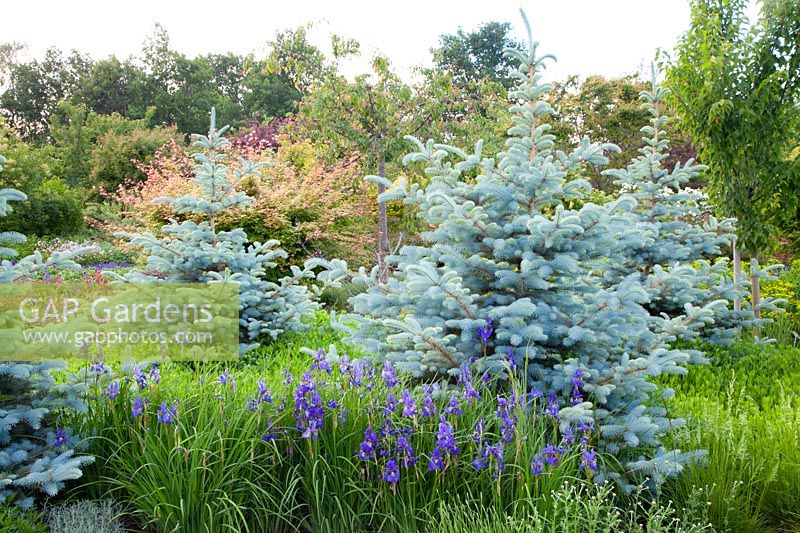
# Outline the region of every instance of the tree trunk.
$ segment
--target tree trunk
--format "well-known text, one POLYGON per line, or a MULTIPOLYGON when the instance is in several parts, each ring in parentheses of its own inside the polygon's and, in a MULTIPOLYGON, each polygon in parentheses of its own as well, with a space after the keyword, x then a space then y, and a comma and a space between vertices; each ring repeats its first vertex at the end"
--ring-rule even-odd
MULTIPOLYGON (((388 230, 388 224, 387 207, 385 201, 379 201, 378 206, 378 257, 379 277, 380 283, 385 283, 388 278, 388 267, 386 259, 389 254, 390 248, 388 230)), ((385 164, 384 155, 382 152, 378 154, 378 164, 377 175, 385 178, 385 164)), ((378 182, 378 193, 379 195, 386 191, 386 186, 378 182)))
POLYGON ((761 318, 761 312, 758 306, 760 305, 760 279, 754 275, 753 269, 758 267, 758 261, 754 253, 751 259, 751 271, 750 276, 751 284, 752 306, 756 320, 761 318))
MULTIPOLYGON (((737 282, 742 279, 741 262, 740 251, 738 245, 737 239, 734 237, 732 244, 733 258, 733 268, 734 282, 737 282)), ((741 298, 736 298, 733 303, 734 305, 734 309, 737 313, 741 311, 741 298)))

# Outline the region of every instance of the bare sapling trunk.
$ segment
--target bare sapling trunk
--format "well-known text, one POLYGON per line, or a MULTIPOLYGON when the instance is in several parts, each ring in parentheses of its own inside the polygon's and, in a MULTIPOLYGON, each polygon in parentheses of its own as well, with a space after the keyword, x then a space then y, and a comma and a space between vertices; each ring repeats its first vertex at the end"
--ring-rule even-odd
POLYGON ((760 300, 760 279, 757 275, 758 265, 758 261, 755 255, 751 259, 751 268, 750 277, 751 285, 752 307, 756 319, 761 319, 760 300))
MULTIPOLYGON (((378 205, 378 257, 379 279, 381 283, 385 283, 388 278, 388 272, 387 257, 390 252, 390 247, 388 231, 388 225, 387 206, 385 201, 379 200, 378 205)), ((379 153, 377 175, 381 177, 385 177, 385 163, 383 153, 379 153)), ((378 196, 386 191, 386 187, 382 183, 378 183, 378 196)))
MULTIPOLYGON (((733 270, 734 282, 737 283, 742 279, 741 260, 740 251, 737 240, 735 236, 732 243, 733 263, 733 270)), ((734 300, 733 305, 736 312, 741 312, 741 298, 736 297, 734 300)))

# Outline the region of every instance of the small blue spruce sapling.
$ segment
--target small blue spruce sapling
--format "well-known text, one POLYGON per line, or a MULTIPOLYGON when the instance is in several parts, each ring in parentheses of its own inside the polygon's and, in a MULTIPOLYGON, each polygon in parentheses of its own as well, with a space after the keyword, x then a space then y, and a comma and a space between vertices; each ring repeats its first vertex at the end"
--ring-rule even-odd
MULTIPOLYGON (((635 159, 624 169, 605 170, 603 174, 613 177, 617 186, 637 200, 637 205, 631 214, 629 227, 634 227, 643 236, 630 247, 626 256, 620 256, 606 276, 611 282, 617 282, 634 271, 650 297, 646 307, 652 315, 680 319, 661 322, 665 332, 680 339, 691 340, 699 337, 714 342, 731 342, 740 328, 759 325, 769 319, 757 320, 746 299, 748 292, 745 281, 735 283, 728 260, 720 257, 730 250, 735 236, 735 219, 717 220, 709 211, 704 193, 685 186, 705 168, 690 160, 669 170, 662 165, 668 155, 669 142, 663 129, 669 118, 659 112, 668 90, 658 85, 655 70, 653 66, 651 89, 641 93, 642 107, 651 114, 650 124, 642 128, 644 145, 635 159), (745 308, 737 311, 730 303, 736 300, 745 300, 745 308), (694 317, 690 322, 680 318, 688 315, 694 317)), ((765 298, 758 306, 764 311, 777 311, 779 301, 765 298)), ((761 277, 771 277, 770 270, 781 267, 774 266, 758 272, 761 277)))
MULTIPOLYGON (((79 478, 82 473, 80 468, 93 461, 92 457, 75 455, 77 440, 68 429, 54 427, 54 417, 59 411, 68 409, 81 410, 86 409, 81 397, 84 385, 57 385, 49 371, 67 366, 64 361, 49 361, 34 363, 22 363, 2 361, 0 365, 0 464, 0 503, 15 495, 17 505, 27 507, 32 506, 37 495, 55 496, 64 486, 66 481, 79 478)), ((0 233, 0 283, 11 283, 54 268, 79 268, 72 258, 83 250, 53 255, 45 259, 37 252, 16 262, 10 261, 17 253, 7 245, 26 241, 24 236, 14 232, 0 233)), ((23 192, 12 189, 1 189, 0 194, 0 216, 5 216, 12 210, 9 202, 25 200, 23 192)), ((0 155, 0 172, 6 160, 0 155)))
POLYGON ((323 286, 336 285, 346 269, 344 261, 315 258, 307 260, 302 267, 291 265, 291 275, 275 280, 269 277, 268 272, 278 265, 276 261, 288 256, 277 240, 251 243, 243 230, 219 231, 217 227, 218 215, 225 210, 243 208, 252 204, 252 198, 236 188, 245 177, 257 175, 264 163, 255 164, 242 159, 232 172, 225 163, 225 150, 231 145, 224 137, 227 126, 217 129, 215 112, 212 108, 210 129, 207 135, 193 135, 194 145, 200 150, 193 155, 197 162, 192 181, 201 190, 199 195, 155 199, 172 207, 176 214, 188 216, 184 221, 172 220, 162 228, 161 235, 122 233, 132 244, 142 247, 148 256, 145 270, 133 270, 124 277, 129 281, 159 281, 193 283, 235 282, 239 284, 240 306, 240 350, 245 351, 256 346, 259 339, 267 337, 274 338, 286 331, 304 327, 302 320, 320 307, 315 298, 323 286))

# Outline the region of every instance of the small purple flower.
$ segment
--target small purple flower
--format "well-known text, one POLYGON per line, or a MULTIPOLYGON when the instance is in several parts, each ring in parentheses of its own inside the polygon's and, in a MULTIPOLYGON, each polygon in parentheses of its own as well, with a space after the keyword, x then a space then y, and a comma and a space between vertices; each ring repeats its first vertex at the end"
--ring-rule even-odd
POLYGON ((550 416, 557 420, 559 416, 560 408, 557 397, 555 393, 550 393, 548 405, 545 410, 545 414, 550 416))
POLYGON ((228 369, 225 369, 221 375, 219 376, 218 381, 221 385, 225 385, 232 386, 234 385, 234 381, 231 375, 230 374, 228 369))
POLYGON ((510 370, 512 371, 516 370, 518 364, 512 347, 508 347, 506 353, 505 358, 509 365, 510 370))
POLYGON ((464 387, 464 391, 462 397, 469 405, 474 400, 480 399, 480 393, 475 388, 472 381, 473 376, 468 364, 469 363, 464 363, 461 368, 461 372, 458 379, 459 383, 464 387))
POLYGON ((387 395, 385 404, 384 409, 384 413, 387 417, 390 413, 394 413, 397 407, 398 403, 395 397, 391 391, 387 395))
POLYGON ((403 407, 402 415, 405 417, 414 417, 416 414, 416 406, 414 398, 411 395, 408 389, 404 389, 401 398, 400 402, 403 407))
POLYGON ((581 469, 587 469, 593 472, 597 471, 596 450, 584 447, 583 452, 581 458, 581 469))
POLYGON ((463 414, 463 412, 457 397, 451 396, 449 401, 449 405, 444 409, 445 414, 459 416, 463 414))
POLYGON ((515 398, 509 398, 498 396, 497 400, 498 404, 497 417, 500 421, 501 436, 506 443, 510 443, 513 439, 515 433, 517 417, 512 414, 516 400, 515 398))
POLYGON ((582 388, 584 384, 582 380, 583 374, 582 369, 578 368, 573 375, 572 379, 572 383, 573 387, 575 387, 582 388))
POLYGON ((301 378, 301 383, 295 388, 294 411, 296 422, 296 429, 302 432, 302 438, 315 440, 317 438, 319 431, 324 425, 324 417, 325 413, 321 396, 316 389, 316 385, 310 372, 306 372, 301 378))
POLYGON ((288 370, 289 369, 284 369, 282 370, 283 382, 284 386, 288 387, 289 385, 293 383, 294 379, 294 378, 288 370))
POLYGON ((396 458, 390 458, 387 462, 383 471, 382 476, 385 481, 391 484, 395 484, 399 481, 400 477, 400 473, 396 458))
POLYGON ((485 430, 485 420, 482 418, 476 422, 473 434, 473 440, 476 444, 480 444, 483 439, 483 434, 485 430))
POLYGON ((557 466, 559 461, 560 454, 558 449, 551 444, 549 444, 542 450, 541 454, 547 464, 553 467, 557 466))
POLYGON ((57 428, 55 437, 54 442, 54 447, 59 447, 66 446, 67 442, 67 436, 65 432, 62 428, 57 428))
POLYGON ((425 418, 429 418, 435 415, 437 411, 435 403, 433 399, 433 394, 434 386, 428 385, 423 385, 423 389, 424 393, 422 403, 423 408, 422 411, 422 416, 425 418))
POLYGON ((356 360, 352 365, 349 374, 348 381, 351 386, 356 387, 360 387, 365 374, 365 363, 361 360, 356 360))
POLYGON ((113 400, 119 396, 120 392, 120 384, 118 380, 116 380, 111 382, 107 385, 105 389, 104 394, 109 400, 113 400))
POLYGON ((257 398, 251 398, 247 403, 246 405, 248 410, 252 412, 254 412, 258 410, 260 403, 257 398))
POLYGON ((562 439, 565 445, 570 446, 575 443, 575 437, 573 432, 571 426, 567 426, 563 432, 562 439))
POLYGON ((488 341, 491 337, 493 333, 492 318, 487 318, 483 326, 479 327, 477 331, 480 339, 484 347, 487 347, 488 341))
POLYGON ((258 401, 272 404, 273 400, 270 389, 267 386, 265 380, 259 380, 257 384, 258 390, 258 401))
POLYGON ((428 469, 429 471, 433 471, 444 470, 445 467, 444 458, 441 448, 435 447, 432 452, 429 462, 428 469))
POLYGON ((333 399, 329 400, 327 405, 329 410, 334 410, 340 406, 340 403, 333 399))
POLYGON ((172 424, 177 414, 177 399, 172 407, 168 406, 166 402, 162 402, 158 414, 158 422, 166 424, 172 424))
POLYGON ((484 371, 484 372, 481 376, 481 380, 484 385, 484 386, 489 384, 490 380, 490 376, 488 371, 484 371))
POLYGON ((495 444, 485 447, 484 452, 487 459, 494 459, 496 464, 496 468, 497 472, 501 472, 505 469, 504 454, 504 445, 502 439, 495 444))
POLYGON ((142 389, 146 388, 147 384, 147 378, 138 365, 135 365, 133 369, 133 378, 139 388, 142 389))
POLYGON ((94 360, 90 366, 89 371, 94 374, 103 374, 107 372, 107 368, 101 360, 94 360))
POLYGON ((272 431, 274 423, 272 420, 267 423, 267 427, 264 434, 262 436, 262 440, 265 442, 271 442, 277 438, 277 434, 272 431))
POLYGON ((414 449, 407 436, 403 435, 399 435, 396 441, 396 451, 401 459, 401 463, 404 468, 409 468, 415 464, 416 464, 417 460, 414 449))
POLYGON ((145 407, 145 402, 142 397, 137 396, 133 401, 131 411, 133 417, 137 417, 143 414, 145 407))
POLYGON ((440 448, 444 451, 452 455, 458 455, 459 449, 455 441, 454 429, 452 425, 445 419, 444 415, 441 415, 437 433, 436 436, 436 447, 440 448))
POLYGON ((375 458, 376 451, 379 445, 378 436, 372 428, 368 427, 365 431, 363 441, 360 443, 358 457, 363 460, 367 461, 375 458))
POLYGON ((352 371, 353 366, 348 356, 344 355, 339 358, 339 369, 340 375, 344 376, 350 374, 352 371))
POLYGON ((150 375, 150 379, 154 385, 156 385, 160 383, 161 376, 160 373, 158 366, 154 365, 150 368, 149 375, 150 375))
POLYGON ((531 470, 533 475, 537 476, 542 474, 544 470, 544 462, 539 454, 535 454, 533 462, 530 463, 531 470))
POLYGON ((387 387, 392 388, 397 385, 399 381, 395 370, 391 362, 387 360, 384 364, 381 374, 381 376, 385 383, 387 387))
POLYGON ((330 375, 332 371, 326 357, 326 353, 324 349, 321 348, 317 350, 315 356, 311 366, 311 370, 320 370, 325 372, 330 375))

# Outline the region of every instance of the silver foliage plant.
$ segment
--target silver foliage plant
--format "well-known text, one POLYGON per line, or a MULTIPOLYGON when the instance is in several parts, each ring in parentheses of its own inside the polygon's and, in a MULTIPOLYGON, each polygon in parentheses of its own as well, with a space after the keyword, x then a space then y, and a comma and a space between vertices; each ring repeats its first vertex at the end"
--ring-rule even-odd
POLYGON ((647 475, 653 481, 677 472, 694 453, 663 449, 660 438, 683 421, 669 418, 663 402, 672 396, 649 381, 654 375, 686 373, 686 364, 704 361, 701 351, 681 347, 694 340, 731 341, 739 328, 755 324, 752 310, 733 311, 732 301, 747 294, 743 286, 732 279, 726 261, 708 262, 731 245, 735 221, 717 220, 701 210, 696 194, 681 187, 703 168, 690 162, 670 170, 662 168, 668 146, 658 105, 666 92, 656 85, 642 96, 653 120, 643 128, 645 146, 626 169, 608 171, 627 192, 600 206, 587 200, 592 189, 587 180, 571 178, 587 165, 604 165, 614 145, 593 143, 584 138, 570 154, 555 150, 547 119, 553 112, 545 97, 551 85, 540 80, 544 64, 552 56, 539 56, 529 28, 529 53, 510 48, 505 52, 519 62, 516 87, 510 93, 513 126, 509 129, 506 150, 491 158, 483 154, 481 141, 469 152, 443 144, 409 138, 417 149, 405 157, 404 163, 423 162, 430 179, 427 187, 370 176, 388 186, 384 198, 415 206, 429 230, 423 233, 424 244, 404 247, 390 259, 394 274, 383 284, 375 271, 360 271, 354 278, 368 289, 350 300, 355 312, 337 323, 350 339, 416 377, 454 379, 466 363, 476 371, 506 377, 514 364, 530 388, 568 398, 576 375, 581 376, 584 400, 575 404, 563 400, 558 415, 561 430, 594 420, 604 451, 614 454, 620 466, 595 477, 600 480, 613 478, 628 486, 647 475))

